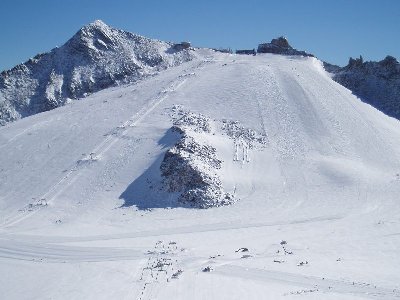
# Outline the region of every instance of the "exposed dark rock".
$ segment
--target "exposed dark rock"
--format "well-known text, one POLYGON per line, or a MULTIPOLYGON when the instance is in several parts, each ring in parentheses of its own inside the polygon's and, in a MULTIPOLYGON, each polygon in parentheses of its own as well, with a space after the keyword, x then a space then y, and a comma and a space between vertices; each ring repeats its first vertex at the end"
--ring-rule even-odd
POLYGON ((389 56, 378 62, 371 61, 365 62, 361 56, 358 59, 349 58, 349 65, 342 68, 334 69, 326 69, 334 74, 333 79, 344 86, 349 89, 362 100, 380 110, 386 114, 395 118, 400 119, 400 65, 396 58, 389 56))
POLYGON ((295 49, 291 47, 289 43, 285 37, 278 37, 280 38, 272 39, 270 43, 265 43, 259 44, 257 51, 259 53, 269 53, 285 55, 292 55, 305 56, 311 57, 315 56, 304 51, 300 51, 295 49))
POLYGON ((233 52, 231 48, 213 48, 214 51, 224 53, 232 54, 233 52))
POLYGON ((183 51, 181 50, 189 49, 191 47, 191 43, 189 42, 180 42, 182 43, 178 43, 173 45, 173 49, 177 51, 183 51))
POLYGON ((248 252, 249 251, 248 248, 243 247, 238 249, 234 252, 248 252))
POLYGON ((193 137, 187 135, 184 129, 176 125, 173 130, 182 133, 182 139, 170 149, 166 153, 160 167, 164 187, 168 192, 179 193, 178 201, 189 206, 199 208, 206 208, 232 204, 234 200, 233 196, 224 192, 221 180, 215 171, 221 168, 221 162, 217 157, 215 148, 209 145, 201 144, 195 141, 193 137))
POLYGON ((341 67, 324 61, 323 64, 324 67, 327 72, 332 73, 338 73, 336 72, 340 71, 341 67))
POLYGON ((284 37, 280 36, 282 37, 276 38, 271 40, 271 44, 283 49, 292 49, 292 48, 289 44, 288 40, 284 37))
POLYGON ((175 126, 182 127, 186 127, 186 126, 190 127, 196 132, 203 132, 210 133, 211 129, 210 122, 209 118, 201 114, 196 114, 194 113, 181 110, 177 116, 176 117, 174 123, 175 126))
POLYGON ((212 268, 214 267, 208 266, 204 268, 203 267, 202 272, 211 272, 215 269, 212 268))
POLYGON ((247 55, 256 55, 256 50, 254 49, 250 50, 236 50, 236 54, 247 55))

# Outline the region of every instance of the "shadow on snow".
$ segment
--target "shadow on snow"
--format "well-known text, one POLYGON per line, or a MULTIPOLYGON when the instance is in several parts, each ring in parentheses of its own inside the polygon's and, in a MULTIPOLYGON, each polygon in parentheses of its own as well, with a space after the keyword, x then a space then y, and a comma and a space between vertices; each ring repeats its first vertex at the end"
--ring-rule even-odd
POLYGON ((172 147, 180 138, 180 134, 169 129, 158 142, 158 143, 165 151, 157 157, 155 161, 138 177, 133 181, 119 197, 124 203, 120 208, 136 206, 139 210, 146 210, 154 208, 172 208, 180 206, 177 200, 177 194, 167 192, 162 189, 162 181, 160 169, 160 166, 162 162, 166 151, 172 147))

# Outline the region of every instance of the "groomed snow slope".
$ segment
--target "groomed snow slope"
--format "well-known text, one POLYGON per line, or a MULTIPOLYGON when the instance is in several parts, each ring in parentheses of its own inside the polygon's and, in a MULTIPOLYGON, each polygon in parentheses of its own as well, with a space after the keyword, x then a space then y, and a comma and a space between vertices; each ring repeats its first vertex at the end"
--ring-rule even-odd
POLYGON ((0 129, 0 291, 4 299, 300 299, 400 299, 400 213, 398 197, 400 193, 400 123, 356 99, 351 92, 330 79, 317 59, 272 55, 244 56, 217 54, 207 50, 198 50, 196 59, 132 85, 107 89, 54 110, 23 119, 0 129), (192 132, 195 138, 214 147, 222 165, 218 172, 225 191, 234 194, 237 201, 234 205, 207 209, 187 208, 176 202, 176 195, 163 191, 159 168, 165 152, 177 142, 178 136, 170 130, 177 109, 203 114, 211 119, 212 133, 192 132), (250 147, 245 141, 232 139, 221 127, 223 120, 234 121, 264 137, 266 142, 262 147, 250 147))

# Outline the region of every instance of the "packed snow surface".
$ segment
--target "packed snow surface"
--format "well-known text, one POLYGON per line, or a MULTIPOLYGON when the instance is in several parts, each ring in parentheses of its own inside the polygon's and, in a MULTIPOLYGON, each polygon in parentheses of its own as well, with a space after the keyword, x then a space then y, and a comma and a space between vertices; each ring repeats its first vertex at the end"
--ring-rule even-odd
MULTIPOLYGON (((194 59, 136 83, 109 88, 93 94, 82 101, 73 101, 62 107, 8 124, 0 129, 0 291, 3 299, 380 299, 400 299, 400 161, 400 123, 357 99, 349 90, 331 80, 318 59, 267 54, 242 56, 196 50, 194 59), (218 187, 236 200, 228 205, 200 209, 182 204, 177 191, 165 188, 165 179, 160 168, 167 152, 175 148, 183 136, 172 130, 176 126, 186 132, 193 144, 186 147, 197 167, 220 180, 218 187)), ((56 74, 49 94, 58 89, 56 74)))

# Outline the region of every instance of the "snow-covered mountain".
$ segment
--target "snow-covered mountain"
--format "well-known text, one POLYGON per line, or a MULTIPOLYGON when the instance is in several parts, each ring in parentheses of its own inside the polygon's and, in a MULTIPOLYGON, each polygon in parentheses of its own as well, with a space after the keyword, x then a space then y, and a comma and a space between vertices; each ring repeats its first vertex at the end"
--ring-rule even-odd
MULTIPOLYGON (((50 110, 108 87, 129 82, 133 82, 172 66, 175 66, 193 59, 193 53, 190 48, 173 46, 175 44, 150 39, 128 32, 110 27, 100 20, 96 21, 82 28, 69 40, 63 46, 54 49, 47 53, 39 54, 22 64, 18 65, 10 70, 3 71, 0 75, 0 125, 41 112, 50 110)), ((326 69, 334 74, 333 79, 351 90, 364 101, 372 105, 385 113, 398 119, 400 118, 400 67, 395 58, 389 56, 380 62, 364 62, 359 59, 350 59, 348 66, 342 68, 325 63, 326 69)), ((271 53, 283 55, 306 56, 314 56, 306 52, 294 49, 284 37, 279 37, 268 43, 263 43, 258 46, 257 53, 271 53)))
POLYGON ((99 21, 83 28, 63 46, 2 74, 1 89, 3 122, 29 116, 0 128, 0 292, 3 299, 200 299, 400 299, 400 205, 400 123, 360 100, 352 92, 336 82, 317 58, 301 55, 281 55, 262 53, 253 56, 222 53, 207 49, 190 49, 183 43, 177 47, 110 28, 99 21), (85 101, 67 101, 86 94, 85 101))
POLYGON ((112 28, 98 20, 80 29, 70 40, 62 46, 54 49, 47 53, 37 55, 26 62, 0 74, 0 125, 14 120, 58 107, 73 99, 77 99, 86 95, 119 83, 132 82, 171 66, 174 66, 193 58, 189 50, 176 51, 171 43, 154 40, 124 31, 112 28))
POLYGON ((132 84, 111 87, 90 95, 83 101, 73 101, 67 105, 11 123, 0 128, 0 289, 3 299, 300 299, 399 299, 400 231, 400 123, 362 102, 350 91, 334 81, 317 58, 268 54, 253 56, 226 54, 195 48, 192 60, 132 84))
POLYGON ((334 74, 333 79, 352 91, 364 101, 370 104, 390 116, 400 119, 400 64, 393 56, 388 56, 380 62, 364 62, 362 57, 355 59, 350 58, 348 65, 342 68, 337 68, 332 70, 334 74))

